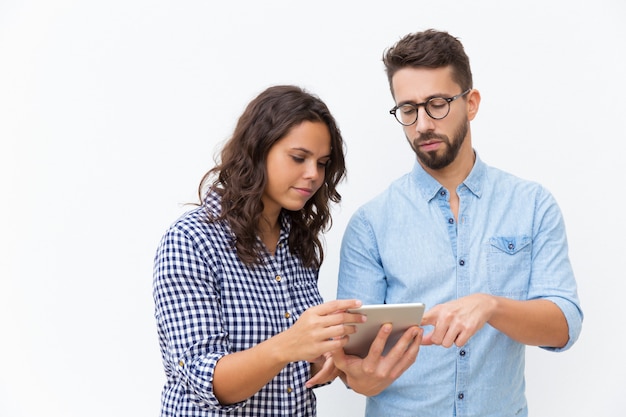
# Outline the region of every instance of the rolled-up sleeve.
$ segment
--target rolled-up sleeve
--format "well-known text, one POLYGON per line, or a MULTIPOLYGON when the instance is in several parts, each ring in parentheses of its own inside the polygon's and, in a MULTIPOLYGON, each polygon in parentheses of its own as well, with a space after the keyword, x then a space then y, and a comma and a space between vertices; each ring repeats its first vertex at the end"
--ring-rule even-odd
POLYGON ((560 348, 548 347, 543 347, 544 349, 557 352, 569 349, 577 340, 582 330, 583 314, 580 304, 574 273, 568 255, 568 245, 564 221, 560 210, 553 196, 544 189, 537 200, 533 250, 533 264, 529 299, 542 298, 553 302, 562 310, 568 325, 569 339, 566 345, 560 348))
POLYGON ((170 229, 163 237, 157 251, 154 266, 153 294, 155 303, 155 312, 161 349, 168 382, 163 395, 174 401, 184 396, 201 408, 226 410, 241 407, 245 402, 224 406, 220 404, 213 391, 213 382, 214 370, 218 360, 230 352, 229 340, 222 321, 222 314, 217 284, 212 271, 215 267, 214 261, 202 253, 210 253, 204 248, 200 251, 194 238, 179 226, 170 229))
POLYGON ((341 247, 341 255, 337 295, 338 299, 358 298, 365 304, 379 304, 385 302, 386 290, 385 272, 381 262, 375 236, 366 218, 365 212, 362 208, 356 212, 350 220, 343 237, 341 247))

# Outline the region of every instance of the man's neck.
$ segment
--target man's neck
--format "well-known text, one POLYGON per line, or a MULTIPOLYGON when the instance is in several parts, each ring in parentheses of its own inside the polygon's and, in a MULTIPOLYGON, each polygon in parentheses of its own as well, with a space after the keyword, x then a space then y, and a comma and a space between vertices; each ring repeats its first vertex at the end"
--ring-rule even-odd
POLYGON ((435 170, 427 167, 419 161, 425 171, 429 173, 434 178, 451 193, 455 193, 457 188, 467 177, 473 168, 476 157, 473 147, 469 146, 466 148, 464 147, 459 153, 454 161, 444 168, 435 170))

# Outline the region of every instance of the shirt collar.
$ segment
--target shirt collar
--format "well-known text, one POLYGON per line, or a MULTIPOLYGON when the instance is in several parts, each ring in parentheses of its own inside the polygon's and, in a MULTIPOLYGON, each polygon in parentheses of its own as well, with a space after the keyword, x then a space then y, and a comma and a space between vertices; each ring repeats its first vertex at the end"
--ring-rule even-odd
POLYGON ((291 217, 285 213, 285 210, 282 210, 280 214, 280 218, 279 219, 281 226, 281 230, 279 239, 280 241, 285 240, 288 238, 290 232, 291 226, 291 217))
MULTIPOLYGON (((420 163, 416 161, 412 171, 411 176, 416 185, 416 187, 423 198, 429 201, 433 199, 443 187, 439 182, 423 169, 420 163)), ((481 196, 486 174, 486 166, 475 151, 476 160, 473 167, 466 179, 461 183, 465 187, 477 197, 481 196)))
POLYGON ((480 198, 482 194, 484 185, 486 180, 486 175, 487 171, 485 163, 481 160, 475 151, 475 161, 474 165, 467 178, 463 181, 463 185, 465 185, 476 197, 480 198))

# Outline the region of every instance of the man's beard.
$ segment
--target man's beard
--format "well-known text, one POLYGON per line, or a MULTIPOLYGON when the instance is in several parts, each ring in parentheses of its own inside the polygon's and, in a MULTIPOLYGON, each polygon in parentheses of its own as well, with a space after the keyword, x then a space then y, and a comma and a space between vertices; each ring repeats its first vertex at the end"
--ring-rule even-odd
POLYGON ((414 141, 409 141, 419 161, 427 167, 434 170, 438 170, 446 167, 455 160, 467 134, 469 129, 469 121, 465 120, 459 127, 455 133, 452 142, 447 135, 440 135, 432 132, 421 134, 414 141), (435 151, 424 152, 420 149, 419 144, 427 140, 436 139, 442 141, 445 145, 443 154, 439 154, 435 151))

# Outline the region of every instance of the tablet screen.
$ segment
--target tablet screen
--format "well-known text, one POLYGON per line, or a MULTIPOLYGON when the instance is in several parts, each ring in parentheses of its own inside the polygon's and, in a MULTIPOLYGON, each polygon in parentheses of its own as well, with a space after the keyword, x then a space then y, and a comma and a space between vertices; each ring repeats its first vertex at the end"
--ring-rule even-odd
POLYGON ((426 306, 422 303, 408 303, 404 304, 385 304, 365 305, 357 309, 352 309, 348 311, 364 314, 368 317, 366 323, 357 323, 357 333, 349 335, 349 341, 344 348, 345 353, 362 357, 367 356, 371 344, 383 324, 389 323, 394 326, 383 351, 384 356, 392 348, 407 329, 412 326, 420 324, 426 306))

